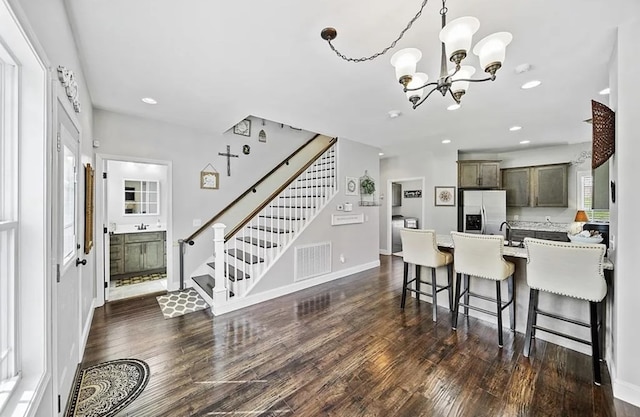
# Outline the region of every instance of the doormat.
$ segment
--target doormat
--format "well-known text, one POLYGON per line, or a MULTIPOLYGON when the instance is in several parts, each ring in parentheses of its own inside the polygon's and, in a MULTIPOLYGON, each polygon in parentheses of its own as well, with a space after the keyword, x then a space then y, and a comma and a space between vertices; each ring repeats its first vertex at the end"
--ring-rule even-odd
POLYGON ((115 280, 113 282, 113 287, 119 287, 129 285, 136 284, 144 282, 153 281, 167 278, 167 273, 153 273, 155 274, 150 274, 121 279, 115 280))
POLYGON ((209 306, 192 287, 182 290, 169 293, 168 294, 156 297, 165 319, 172 318, 208 308, 209 306))
POLYGON ((145 362, 135 359, 120 359, 102 363, 80 370, 75 381, 71 399, 65 417, 110 417, 115 415, 131 403, 142 393, 148 382, 150 373, 149 367, 145 362))

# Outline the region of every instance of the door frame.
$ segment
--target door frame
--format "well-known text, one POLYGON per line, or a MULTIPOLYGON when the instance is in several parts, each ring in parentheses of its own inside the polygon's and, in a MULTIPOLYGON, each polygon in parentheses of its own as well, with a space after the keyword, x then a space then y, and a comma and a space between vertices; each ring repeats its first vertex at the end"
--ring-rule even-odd
POLYGON ((174 273, 173 235, 172 196, 173 177, 172 170, 172 161, 143 158, 139 157, 96 153, 96 163, 95 224, 97 229, 95 234, 96 264, 96 306, 103 306, 105 302, 105 284, 109 278, 108 248, 105 230, 108 230, 108 221, 106 207, 108 202, 107 198, 104 174, 106 170, 107 161, 114 161, 144 163, 167 166, 167 191, 162 193, 168 199, 167 208, 166 244, 167 262, 167 290, 171 291, 179 289, 179 280, 178 275, 174 273))
POLYGON ((422 176, 420 177, 408 177, 387 179, 386 195, 390 197, 386 199, 387 218, 385 219, 387 232, 386 247, 386 255, 392 255, 392 225, 391 221, 392 213, 392 183, 412 181, 422 181, 421 190, 422 188, 421 214, 422 218, 420 228, 423 229, 426 218, 426 204, 425 202, 427 197, 425 192, 426 186, 426 178, 422 176))

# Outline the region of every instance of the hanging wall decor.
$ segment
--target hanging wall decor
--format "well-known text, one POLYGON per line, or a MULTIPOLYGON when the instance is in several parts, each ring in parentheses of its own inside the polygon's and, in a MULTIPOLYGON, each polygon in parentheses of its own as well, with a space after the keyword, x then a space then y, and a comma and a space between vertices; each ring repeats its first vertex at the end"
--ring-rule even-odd
POLYGON ((204 169, 200 173, 200 189, 219 189, 219 174, 215 168, 211 164, 207 164, 204 169))
POLYGON ((360 206, 376 206, 380 205, 375 198, 376 185, 374 179, 368 175, 368 171, 365 170, 365 175, 359 178, 360 192, 361 199, 360 206))
MULTIPOLYGON (((258 138, 259 140, 259 142, 266 142, 267 138, 264 128, 262 129, 260 130, 258 138)), ((262 119, 262 126, 264 127, 265 125, 265 121, 266 120, 262 119)))
POLYGON ((345 184, 345 195, 352 196, 357 196, 359 193, 358 178, 356 177, 346 177, 345 184))
POLYGON ((248 155, 250 154, 250 145, 246 144, 244 145, 243 146, 243 150, 242 148, 243 154, 248 155))
POLYGON ((59 80, 62 84, 65 89, 66 94, 74 109, 75 113, 80 113, 81 109, 78 96, 79 96, 78 86, 73 71, 68 69, 63 66, 59 66, 57 70, 59 80))
POLYGON ((85 227, 84 250, 84 254, 89 254, 94 244, 93 232, 94 224, 94 181, 95 171, 91 166, 91 164, 86 164, 85 169, 85 227))
POLYGON ((232 157, 238 158, 238 155, 232 154, 230 152, 230 145, 226 145, 227 151, 228 152, 224 153, 219 152, 218 155, 221 156, 226 156, 227 158, 227 176, 231 176, 230 161, 232 157))
POLYGON ((251 134, 251 120, 247 119, 240 121, 239 123, 234 126, 233 132, 236 134, 246 136, 250 136, 251 134))

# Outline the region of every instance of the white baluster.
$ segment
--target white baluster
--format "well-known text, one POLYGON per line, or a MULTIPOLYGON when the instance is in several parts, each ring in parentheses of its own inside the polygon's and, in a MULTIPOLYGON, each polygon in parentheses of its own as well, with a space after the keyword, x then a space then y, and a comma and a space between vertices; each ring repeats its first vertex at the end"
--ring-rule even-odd
POLYGON ((215 284, 213 292, 213 303, 225 303, 228 299, 228 293, 226 285, 224 258, 224 233, 226 226, 220 223, 213 224, 214 234, 214 244, 215 284))

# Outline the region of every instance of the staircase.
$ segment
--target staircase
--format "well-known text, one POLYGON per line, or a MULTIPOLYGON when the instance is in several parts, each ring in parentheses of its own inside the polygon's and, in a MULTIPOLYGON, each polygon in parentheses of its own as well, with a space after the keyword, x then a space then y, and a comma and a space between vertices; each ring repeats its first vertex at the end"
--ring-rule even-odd
POLYGON ((335 143, 317 159, 282 191, 278 194, 262 209, 254 214, 249 221, 235 233, 225 237, 225 225, 214 224, 214 255, 196 269, 191 275, 195 290, 212 306, 217 303, 232 303, 246 296, 257 283, 336 194, 336 145, 335 143))

